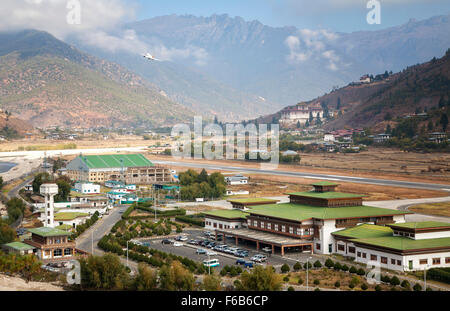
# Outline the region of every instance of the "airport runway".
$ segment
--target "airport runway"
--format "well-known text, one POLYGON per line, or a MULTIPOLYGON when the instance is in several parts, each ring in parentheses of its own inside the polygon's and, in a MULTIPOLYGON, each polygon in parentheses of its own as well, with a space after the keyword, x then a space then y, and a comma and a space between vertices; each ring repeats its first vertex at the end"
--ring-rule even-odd
POLYGON ((417 189, 421 189, 441 191, 446 191, 450 192, 450 185, 429 183, 412 182, 395 180, 382 179, 359 177, 344 176, 327 174, 307 173, 276 170, 270 170, 254 168, 248 168, 223 165, 210 165, 203 163, 182 162, 153 160, 151 161, 157 164, 194 168, 203 168, 211 170, 221 170, 234 171, 244 173, 260 174, 293 177, 341 182, 347 182, 369 184, 387 186, 408 188, 417 189))

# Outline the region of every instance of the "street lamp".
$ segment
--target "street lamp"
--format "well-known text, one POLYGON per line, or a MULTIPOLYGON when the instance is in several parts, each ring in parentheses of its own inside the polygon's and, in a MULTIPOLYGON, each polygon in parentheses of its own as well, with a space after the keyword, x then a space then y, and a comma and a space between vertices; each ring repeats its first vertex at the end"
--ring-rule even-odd
POLYGON ((208 272, 210 276, 210 267, 211 267, 210 264, 210 255, 211 254, 207 253, 208 259, 208 270, 209 272, 208 272))
POLYGON ((308 257, 310 258, 307 258, 307 264, 306 279, 307 277, 306 284, 306 290, 309 291, 309 273, 308 275, 309 269, 309 260, 313 258, 312 257, 308 257))
POLYGON ((128 256, 128 245, 129 241, 127 241, 126 245, 127 243, 127 266, 129 269, 128 256))

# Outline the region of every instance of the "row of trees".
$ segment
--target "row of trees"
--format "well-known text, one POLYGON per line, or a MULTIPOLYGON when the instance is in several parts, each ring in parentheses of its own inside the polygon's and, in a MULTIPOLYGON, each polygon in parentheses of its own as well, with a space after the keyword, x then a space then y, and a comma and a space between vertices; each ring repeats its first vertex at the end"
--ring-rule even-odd
POLYGON ((213 198, 211 199, 219 198, 225 194, 226 190, 226 183, 224 177, 221 173, 216 172, 209 175, 204 168, 200 174, 195 171, 190 169, 188 171, 180 173, 179 178, 181 186, 181 200, 193 200, 196 198, 213 198))

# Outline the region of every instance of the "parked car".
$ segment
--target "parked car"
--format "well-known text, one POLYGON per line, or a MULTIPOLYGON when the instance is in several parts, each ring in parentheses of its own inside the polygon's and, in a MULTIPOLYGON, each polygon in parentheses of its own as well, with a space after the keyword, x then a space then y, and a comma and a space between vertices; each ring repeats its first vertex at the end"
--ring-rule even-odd
POLYGON ((272 248, 270 247, 265 247, 260 250, 263 252, 268 253, 272 253, 272 248))
POLYGON ((163 244, 172 244, 173 242, 171 240, 167 239, 164 239, 160 242, 163 244))
POLYGON ((253 262, 249 261, 245 261, 244 266, 244 268, 253 268, 254 264, 253 266, 253 262))
POLYGON ((180 239, 180 241, 187 241, 188 239, 188 237, 186 236, 181 236, 180 239))
POLYGON ((205 254, 208 252, 204 249, 199 248, 196 250, 196 254, 202 255, 200 254, 205 254))
POLYGON ((243 265, 247 262, 245 260, 241 259, 237 259, 236 262, 237 265, 243 265))
POLYGON ((252 261, 257 262, 262 262, 266 261, 267 257, 263 255, 258 254, 254 256, 251 259, 252 261))
POLYGON ((173 245, 176 247, 184 246, 183 245, 183 243, 179 242, 175 242, 173 245))
POLYGON ((203 265, 207 267, 215 267, 220 265, 219 261, 217 260, 219 259, 212 259, 208 260, 204 260, 203 262, 203 265))
POLYGON ((190 240, 188 243, 188 244, 193 245, 198 245, 198 242, 194 240, 190 240))
POLYGON ((206 252, 206 255, 211 256, 215 256, 218 254, 216 252, 209 250, 206 252))

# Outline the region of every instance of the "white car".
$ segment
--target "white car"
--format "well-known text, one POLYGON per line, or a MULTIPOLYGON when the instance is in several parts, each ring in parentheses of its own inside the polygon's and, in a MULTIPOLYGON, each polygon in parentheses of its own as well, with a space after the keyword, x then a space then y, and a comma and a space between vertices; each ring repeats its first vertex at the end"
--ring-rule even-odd
POLYGON ((173 245, 176 247, 184 246, 183 245, 183 243, 177 242, 176 241, 173 245))
POLYGON ((181 236, 179 240, 182 241, 187 241, 188 239, 188 237, 186 236, 181 236))
POLYGON ((208 256, 215 256, 218 254, 216 252, 212 251, 207 251, 206 254, 208 256))
POLYGON ((257 254, 258 255, 253 256, 251 259, 252 261, 257 262, 262 262, 266 261, 267 257, 266 256, 257 254))
POLYGON ((272 253, 272 248, 270 247, 265 247, 260 250, 267 253, 272 253))

